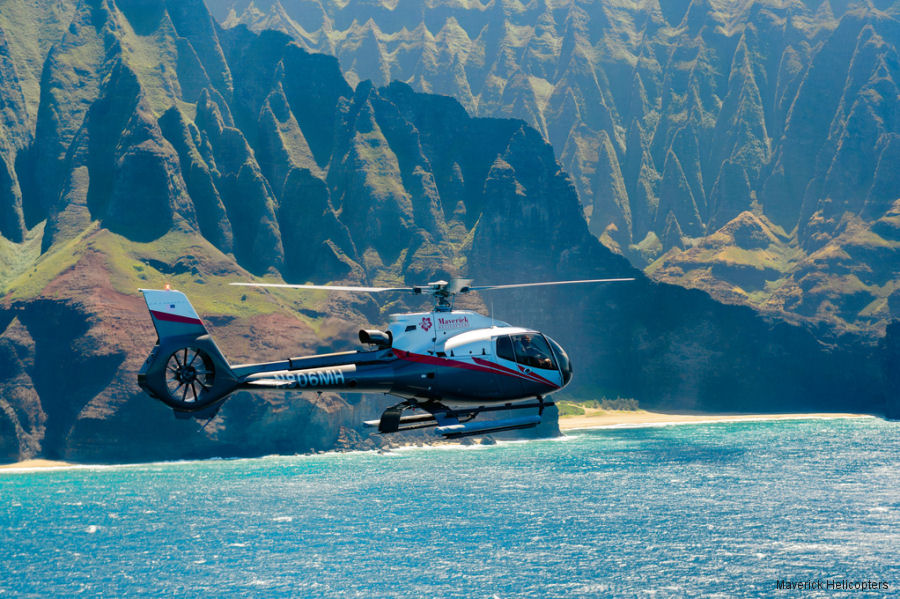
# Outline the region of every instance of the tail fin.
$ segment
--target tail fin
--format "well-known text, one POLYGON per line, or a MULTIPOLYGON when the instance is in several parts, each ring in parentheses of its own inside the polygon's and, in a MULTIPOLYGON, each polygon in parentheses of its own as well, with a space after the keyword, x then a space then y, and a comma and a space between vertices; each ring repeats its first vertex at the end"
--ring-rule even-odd
POLYGON ((213 415, 221 403, 236 387, 238 382, 228 362, 215 343, 187 298, 182 292, 171 290, 149 290, 141 289, 158 336, 157 344, 151 352, 138 375, 138 383, 146 392, 174 409, 176 416, 190 416, 205 417, 213 415))
POLYGON ((173 337, 190 336, 194 337, 209 334, 187 297, 182 292, 171 290, 157 290, 141 289, 160 341, 173 337))

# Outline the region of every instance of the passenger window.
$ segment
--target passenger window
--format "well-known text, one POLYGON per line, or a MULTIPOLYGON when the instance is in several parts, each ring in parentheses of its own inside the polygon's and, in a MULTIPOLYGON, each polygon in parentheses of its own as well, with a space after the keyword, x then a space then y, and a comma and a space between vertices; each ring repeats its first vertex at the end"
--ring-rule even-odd
POLYGON ((513 336, 512 340, 517 362, 521 365, 543 369, 555 369, 551 351, 545 339, 540 334, 525 334, 513 336))
POLYGON ((497 337, 496 348, 496 353, 499 358, 504 359, 515 362, 515 356, 510 338, 507 336, 497 337))

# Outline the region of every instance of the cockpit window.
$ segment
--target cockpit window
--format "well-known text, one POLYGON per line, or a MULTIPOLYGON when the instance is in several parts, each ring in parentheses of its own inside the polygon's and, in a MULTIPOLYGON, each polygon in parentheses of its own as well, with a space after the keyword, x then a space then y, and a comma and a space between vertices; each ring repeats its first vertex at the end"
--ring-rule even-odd
POLYGON ((500 358, 515 362, 515 355, 513 349, 512 342, 508 336, 497 337, 496 348, 496 355, 500 358))
POLYGON ((561 346, 551 338, 547 338, 554 351, 560 371, 562 375, 564 385, 568 383, 572 376, 572 369, 571 360, 561 346))
POLYGON ((539 334, 524 334, 512 336, 512 342, 515 352, 517 362, 521 365, 535 368, 553 370, 556 368, 550 348, 543 336, 539 334))

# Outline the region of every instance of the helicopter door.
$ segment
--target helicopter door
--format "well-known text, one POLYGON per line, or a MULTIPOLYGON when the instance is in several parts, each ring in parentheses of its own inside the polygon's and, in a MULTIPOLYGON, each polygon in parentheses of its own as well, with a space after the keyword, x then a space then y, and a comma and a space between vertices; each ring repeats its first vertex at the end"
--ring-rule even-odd
MULTIPOLYGON (((500 366, 514 371, 518 371, 518 366, 516 360, 514 347, 509 335, 497 337, 495 344, 495 361, 500 366)), ((500 376, 502 386, 509 396, 517 396, 524 392, 521 378, 514 376, 500 376)))

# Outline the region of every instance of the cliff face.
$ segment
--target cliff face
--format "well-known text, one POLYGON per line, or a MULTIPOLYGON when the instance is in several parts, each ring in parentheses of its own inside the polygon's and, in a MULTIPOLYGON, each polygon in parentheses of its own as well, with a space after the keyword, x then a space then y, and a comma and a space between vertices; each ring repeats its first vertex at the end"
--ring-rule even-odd
POLYGON ((900 371, 900 323, 895 322, 888 326, 887 334, 880 344, 883 351, 883 361, 882 365, 884 381, 886 392, 886 401, 885 414, 888 419, 900 420, 900 371))
POLYGON ((400 79, 420 91, 452 95, 476 116, 522 118, 550 141, 576 186, 593 234, 658 280, 706 290, 719 299, 786 317, 879 336, 890 319, 900 317, 887 299, 898 290, 898 239, 879 230, 878 222, 891 212, 900 192, 896 164, 900 147, 897 39, 900 35, 896 1, 822 2, 760 0, 740 3, 697 0, 620 3, 597 0, 566 2, 395 2, 296 0, 209 0, 213 13, 226 25, 285 31, 305 48, 338 56, 348 81, 373 80, 377 86, 400 79), (722 238, 752 217, 781 239, 773 249, 722 238))
MULTIPOLYGON (((389 312, 422 306, 399 300, 381 307, 370 298, 240 290, 226 284, 256 275, 293 282, 418 283, 459 274, 487 283, 601 276, 638 276, 634 284, 493 295, 492 309, 497 318, 539 327, 569 347, 579 372, 569 393, 581 397, 626 395, 650 406, 752 410, 803 408, 881 411, 884 406, 875 350, 852 336, 825 347, 807 329, 765 322, 747 309, 720 305, 701 293, 652 283, 599 243, 588 229, 572 185, 539 133, 521 121, 472 118, 451 98, 419 94, 400 82, 379 89, 366 82, 351 88, 334 58, 309 53, 281 33, 218 28, 200 1, 87 0, 53 13, 69 23, 40 30, 58 38, 31 53, 44 56, 38 85, 19 75, 23 113, 8 113, 7 131, 23 132, 2 155, 19 187, 7 207, 13 224, 0 241, 0 458, 11 460, 38 455, 91 462, 290 452, 381 443, 354 430, 391 400, 383 398, 240 394, 210 422, 174 421, 168 409, 139 392, 134 376, 154 342, 152 327, 136 288, 170 285, 187 292, 231 361, 240 362, 347 349, 361 326, 384 324, 389 312)), ((3 24, 9 49, 27 47, 26 32, 3 24)), ((10 73, 33 73, 23 55, 10 51, 10 73)), ((466 298, 460 306, 489 309, 479 298, 466 298)))

